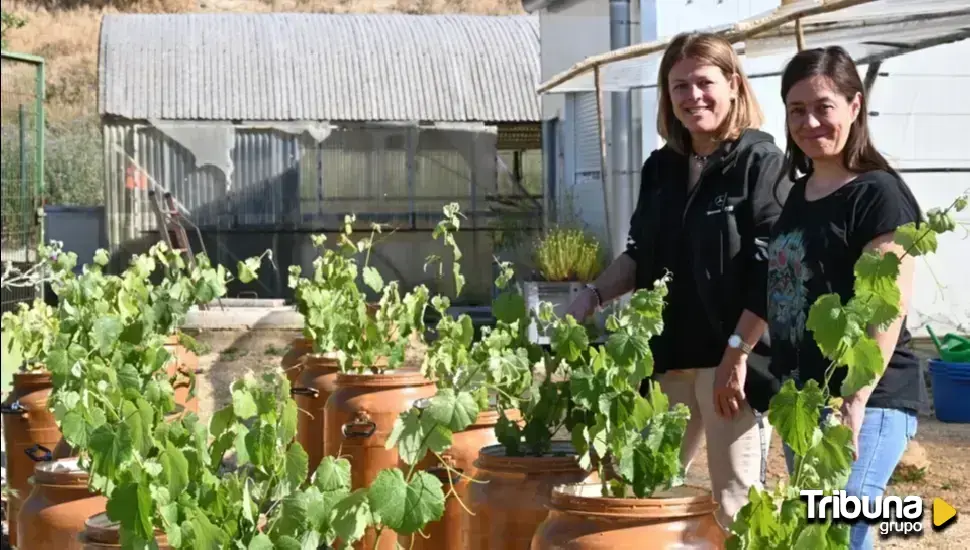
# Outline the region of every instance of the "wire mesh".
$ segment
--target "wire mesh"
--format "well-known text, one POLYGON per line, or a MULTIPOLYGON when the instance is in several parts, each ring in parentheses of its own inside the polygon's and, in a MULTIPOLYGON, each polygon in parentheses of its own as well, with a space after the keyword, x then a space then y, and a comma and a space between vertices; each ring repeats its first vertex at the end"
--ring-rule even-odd
MULTIPOLYGON (((0 211, 2 215, 2 233, 0 237, 0 251, 3 263, 11 262, 16 268, 25 269, 37 261, 36 250, 42 236, 42 230, 37 212, 42 205, 43 149, 43 106, 42 89, 43 69, 41 64, 20 59, 3 54, 0 70, 0 134, 2 150, 0 157, 0 211)), ((18 287, 3 290, 0 296, 0 310, 7 311, 16 307, 17 303, 33 300, 40 289, 18 287)))

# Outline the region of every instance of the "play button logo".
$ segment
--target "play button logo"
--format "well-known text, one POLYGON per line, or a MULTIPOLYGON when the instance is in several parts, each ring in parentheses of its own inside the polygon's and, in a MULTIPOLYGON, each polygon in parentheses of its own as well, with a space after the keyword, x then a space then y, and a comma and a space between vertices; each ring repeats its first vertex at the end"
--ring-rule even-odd
POLYGON ((935 528, 939 529, 943 527, 953 520, 956 516, 957 512, 954 507, 940 498, 934 498, 933 503, 933 524, 935 528))

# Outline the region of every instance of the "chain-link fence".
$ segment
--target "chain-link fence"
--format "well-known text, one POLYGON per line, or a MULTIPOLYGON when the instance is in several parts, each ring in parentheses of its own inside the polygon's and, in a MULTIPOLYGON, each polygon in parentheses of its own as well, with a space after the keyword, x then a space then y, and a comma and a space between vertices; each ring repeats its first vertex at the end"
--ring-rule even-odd
MULTIPOLYGON (((0 238, 0 253, 3 263, 10 262, 23 270, 37 261, 36 250, 42 239, 42 219, 39 214, 42 204, 44 165, 45 114, 44 109, 44 60, 31 55, 3 52, 0 82, 0 118, 2 141, 2 155, 0 159, 2 222, 2 234, 0 238)), ((12 309, 19 302, 32 300, 41 289, 27 288, 3 289, 0 299, 3 312, 12 309)))

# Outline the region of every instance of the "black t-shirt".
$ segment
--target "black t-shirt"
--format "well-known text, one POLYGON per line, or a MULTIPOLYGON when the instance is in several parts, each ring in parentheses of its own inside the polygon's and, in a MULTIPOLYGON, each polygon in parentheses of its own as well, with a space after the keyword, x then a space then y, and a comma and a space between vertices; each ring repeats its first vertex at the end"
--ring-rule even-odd
MULTIPOLYGON (((867 244, 875 238, 919 218, 919 207, 905 183, 888 172, 874 171, 863 174, 828 196, 812 201, 805 200, 806 177, 795 183, 774 229, 768 252, 767 320, 772 344, 772 372, 781 378, 793 373, 798 384, 813 378, 821 384, 830 361, 823 356, 805 325, 810 308, 820 295, 836 292, 845 304, 853 295, 854 266, 867 244)), ((904 323, 894 353, 866 406, 920 410, 922 375, 917 357, 908 347, 911 336, 904 323)), ((838 367, 830 381, 830 394, 837 397, 847 369, 838 367)))

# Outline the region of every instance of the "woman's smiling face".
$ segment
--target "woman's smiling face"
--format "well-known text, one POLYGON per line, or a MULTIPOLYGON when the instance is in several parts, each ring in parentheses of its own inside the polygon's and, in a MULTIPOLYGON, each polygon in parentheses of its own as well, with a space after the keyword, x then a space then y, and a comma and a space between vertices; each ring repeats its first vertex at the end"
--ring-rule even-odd
POLYGON ((731 111, 732 100, 737 95, 737 78, 727 78, 719 68, 713 65, 703 63, 691 58, 685 58, 673 65, 668 77, 669 93, 675 116, 687 129, 693 135, 702 135, 713 134, 721 128, 731 111))
POLYGON ((830 79, 824 76, 813 76, 799 81, 791 87, 786 98, 787 124, 789 132, 796 144, 806 155, 814 161, 830 159, 840 156, 849 137, 852 125, 858 116, 862 99, 857 95, 852 98, 847 98, 838 92, 830 79))

